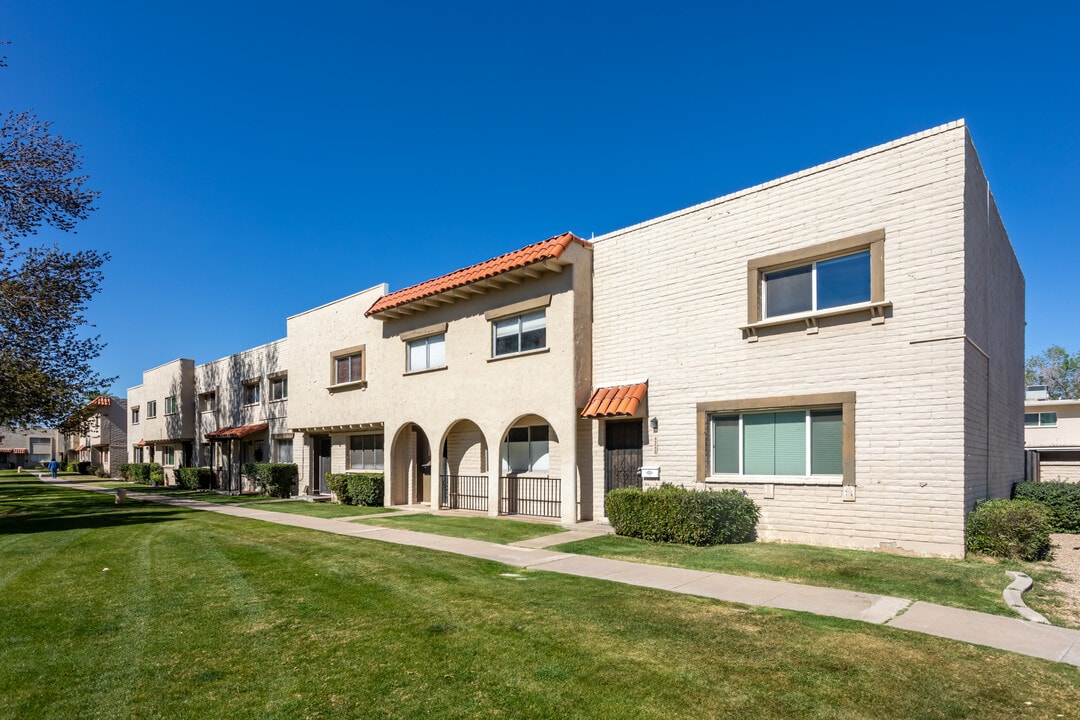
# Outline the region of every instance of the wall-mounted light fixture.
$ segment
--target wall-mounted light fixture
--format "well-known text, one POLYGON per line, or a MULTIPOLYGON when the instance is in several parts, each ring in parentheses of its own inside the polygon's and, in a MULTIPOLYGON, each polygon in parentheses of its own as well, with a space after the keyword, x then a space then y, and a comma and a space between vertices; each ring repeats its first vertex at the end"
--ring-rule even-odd
POLYGON ((655 433, 658 429, 658 418, 654 416, 649 421, 650 429, 655 433))

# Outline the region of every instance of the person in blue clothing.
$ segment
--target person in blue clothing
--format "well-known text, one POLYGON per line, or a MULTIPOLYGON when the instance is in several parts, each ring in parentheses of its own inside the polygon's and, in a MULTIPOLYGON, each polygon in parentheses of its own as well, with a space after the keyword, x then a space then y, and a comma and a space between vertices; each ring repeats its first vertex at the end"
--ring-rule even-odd
POLYGON ((50 461, 47 466, 50 472, 51 478, 57 478, 57 474, 59 467, 59 463, 54 456, 50 461))

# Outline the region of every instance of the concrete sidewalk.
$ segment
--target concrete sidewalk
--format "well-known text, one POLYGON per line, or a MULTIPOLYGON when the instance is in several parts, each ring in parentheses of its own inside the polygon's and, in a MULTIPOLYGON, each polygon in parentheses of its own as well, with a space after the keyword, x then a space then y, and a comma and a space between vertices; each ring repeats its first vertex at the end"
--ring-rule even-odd
MULTIPOLYGON (((1080 631, 1021 620, 887 596, 701 571, 549 551, 546 546, 599 535, 594 527, 507 545, 360 524, 334 519, 327 519, 128 491, 128 498, 148 501, 409 546, 421 547, 503 563, 511 566, 586 577, 704 597, 729 602, 791 610, 879 624, 1000 649, 1080 667, 1080 631)), ((113 490, 41 477, 44 482, 82 490, 114 494, 113 490)))

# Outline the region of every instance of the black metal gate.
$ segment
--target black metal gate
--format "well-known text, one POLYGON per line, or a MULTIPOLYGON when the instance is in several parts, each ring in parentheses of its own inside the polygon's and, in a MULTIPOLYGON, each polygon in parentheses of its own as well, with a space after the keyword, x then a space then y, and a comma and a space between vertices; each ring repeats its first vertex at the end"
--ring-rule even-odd
POLYGON ((643 442, 642 423, 639 419, 629 421, 608 421, 605 425, 605 493, 614 489, 630 487, 642 488, 642 482, 639 472, 642 464, 642 452, 643 442))

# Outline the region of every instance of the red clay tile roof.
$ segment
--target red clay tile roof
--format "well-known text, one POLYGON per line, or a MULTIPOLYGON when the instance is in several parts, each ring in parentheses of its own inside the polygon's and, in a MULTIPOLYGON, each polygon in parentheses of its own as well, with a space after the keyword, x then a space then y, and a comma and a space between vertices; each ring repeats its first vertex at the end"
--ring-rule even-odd
POLYGON ((636 384, 598 388, 592 394, 581 415, 584 418, 631 416, 635 414, 640 404, 645 398, 647 391, 647 383, 636 384))
POLYGON ((228 427, 216 430, 205 435, 205 439, 215 440, 241 438, 261 431, 265 431, 269 428, 269 423, 261 423, 252 425, 228 427))
POLYGON ((0 448, 0 453, 21 454, 26 454, 28 449, 24 448, 0 448))
POLYGON ((81 445, 74 449, 75 452, 80 452, 84 450, 88 449, 86 445, 81 445))
POLYGON ((589 243, 568 232, 442 276, 381 296, 364 314, 368 316, 458 288, 514 270, 547 260, 559 258, 570 244, 575 242, 590 248, 589 243))
POLYGON ((111 398, 107 396, 99 396, 93 400, 88 403, 88 406, 101 406, 106 407, 111 406, 111 398))

